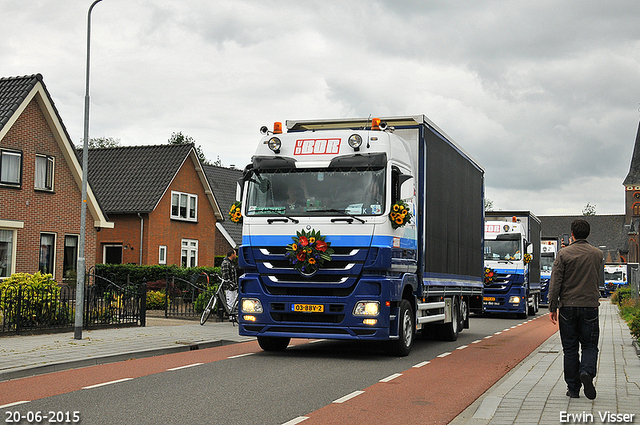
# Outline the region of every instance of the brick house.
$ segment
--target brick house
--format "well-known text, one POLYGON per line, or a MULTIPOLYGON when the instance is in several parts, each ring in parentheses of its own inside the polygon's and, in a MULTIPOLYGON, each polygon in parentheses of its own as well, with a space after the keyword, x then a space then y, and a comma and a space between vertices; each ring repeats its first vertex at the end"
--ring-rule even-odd
MULTIPOLYGON (((18 272, 34 273, 39 270, 53 275, 54 279, 61 283, 66 279, 74 282, 77 266, 82 194, 81 186, 82 170, 67 131, 40 74, 26 76, 0 78, 0 279, 18 272)), ((113 227, 113 223, 108 222, 93 193, 92 188, 88 184, 85 247, 86 266, 91 267, 94 263, 97 235, 100 230, 113 227)))
POLYGON ((210 165, 203 165, 205 174, 223 213, 225 220, 216 222, 216 245, 215 247, 216 255, 226 255, 230 248, 236 249, 241 245, 242 239, 242 226, 234 223, 228 219, 228 212, 232 204, 235 202, 237 183, 243 174, 241 170, 210 165))
POLYGON ((187 266, 213 266, 216 253, 216 222, 223 220, 223 216, 192 144, 167 144, 163 145, 101 148, 89 150, 89 180, 103 209, 114 224, 114 228, 101 230, 97 237, 96 263, 153 265, 160 264, 187 266))

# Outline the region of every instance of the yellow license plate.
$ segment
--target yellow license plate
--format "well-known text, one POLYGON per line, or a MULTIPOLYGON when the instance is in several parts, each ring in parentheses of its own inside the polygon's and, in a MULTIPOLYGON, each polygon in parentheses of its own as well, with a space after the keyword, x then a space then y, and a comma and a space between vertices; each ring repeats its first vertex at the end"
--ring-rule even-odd
POLYGON ((324 305, 304 304, 292 304, 291 309, 295 312, 304 312, 319 313, 323 313, 324 311, 324 305))
POLYGON ((496 300, 495 297, 484 297, 484 301, 494 301, 496 300))

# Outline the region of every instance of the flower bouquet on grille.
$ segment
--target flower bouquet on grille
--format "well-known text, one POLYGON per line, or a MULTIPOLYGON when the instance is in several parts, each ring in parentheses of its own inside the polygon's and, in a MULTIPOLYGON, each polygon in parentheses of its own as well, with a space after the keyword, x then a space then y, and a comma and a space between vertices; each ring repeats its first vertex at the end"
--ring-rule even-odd
POLYGON ((325 236, 322 236, 320 232, 313 229, 308 232, 303 230, 296 232, 296 236, 292 238, 294 242, 286 246, 286 251, 285 256, 289 261, 301 274, 309 276, 315 274, 320 267, 323 266, 325 261, 330 261, 334 250, 330 247, 331 243, 325 241, 325 236))

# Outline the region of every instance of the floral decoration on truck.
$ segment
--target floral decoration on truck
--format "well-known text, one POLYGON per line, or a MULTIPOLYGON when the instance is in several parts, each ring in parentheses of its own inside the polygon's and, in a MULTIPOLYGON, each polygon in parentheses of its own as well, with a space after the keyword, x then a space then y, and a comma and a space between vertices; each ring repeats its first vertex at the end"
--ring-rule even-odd
POLYGON ((405 225, 411 220, 412 214, 409 210, 408 206, 403 200, 399 200, 391 206, 391 211, 389 214, 389 219, 394 230, 405 225))
POLYGON ((229 219, 236 224, 241 224, 243 219, 241 211, 241 201, 237 201, 232 204, 232 205, 229 211, 229 219))
POLYGON ((325 261, 330 261, 334 250, 330 247, 331 243, 325 241, 325 236, 322 236, 320 232, 313 229, 307 233, 303 230, 296 232, 296 236, 292 238, 294 242, 286 246, 286 251, 285 256, 289 261, 301 274, 309 276, 314 274, 323 265, 325 261))
POLYGON ((487 267, 487 268, 484 269, 484 283, 487 284, 491 284, 493 281, 494 277, 494 273, 493 269, 487 267))
POLYGON ((523 257, 523 261, 525 264, 529 264, 532 260, 532 255, 528 253, 525 253, 523 257))

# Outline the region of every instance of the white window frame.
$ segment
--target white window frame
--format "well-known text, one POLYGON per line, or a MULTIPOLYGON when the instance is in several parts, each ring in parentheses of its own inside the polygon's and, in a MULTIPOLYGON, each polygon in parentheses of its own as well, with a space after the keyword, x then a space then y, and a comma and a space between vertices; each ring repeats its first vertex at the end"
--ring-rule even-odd
POLYGON ((36 190, 53 191, 54 189, 55 163, 55 157, 48 155, 40 154, 36 154, 35 166, 34 185, 36 190), (40 178, 39 175, 41 172, 41 165, 39 160, 45 160, 44 164, 45 168, 44 173, 44 181, 42 186, 39 186, 40 182, 39 183, 40 178))
POLYGON ((171 191, 171 196, 170 219, 197 222, 198 216, 197 210, 198 208, 198 195, 175 191, 171 191), (184 215, 181 210, 181 209, 184 204, 184 215))
POLYGON ((76 243, 75 248, 75 253, 72 264, 75 266, 70 269, 77 273, 77 266, 79 242, 79 235, 75 234, 65 234, 64 237, 63 260, 63 278, 67 279, 67 276, 64 276, 65 271, 64 268, 64 261, 67 256, 67 241, 74 237, 76 243))
POLYGON ((40 271, 41 260, 40 258, 42 254, 42 237, 46 235, 49 236, 53 236, 52 250, 50 259, 51 265, 51 272, 43 271, 43 273, 50 273, 55 280, 56 262, 56 252, 57 238, 57 234, 52 232, 40 232, 40 249, 38 252, 39 265, 38 268, 40 271))
POLYGON ((188 239, 181 239, 181 266, 186 268, 198 266, 198 240, 188 239), (193 262, 189 261, 193 259, 193 262))
POLYGON ((10 232, 10 236, 11 240, 9 243, 10 245, 8 255, 8 264, 6 276, 1 276, 0 274, 0 279, 9 277, 16 272, 17 239, 17 228, 23 228, 23 222, 12 222, 4 220, 0 220, 0 230, 10 232))
POLYGON ((158 264, 162 265, 166 265, 167 263, 167 246, 161 245, 159 247, 159 257, 158 264))
POLYGON ((0 184, 4 185, 17 187, 21 187, 22 183, 23 159, 23 153, 20 151, 4 149, 0 149, 0 184), (7 170, 2 168, 3 166, 5 155, 10 156, 15 156, 19 157, 19 168, 17 171, 17 181, 9 180, 3 180, 7 174, 7 170))

